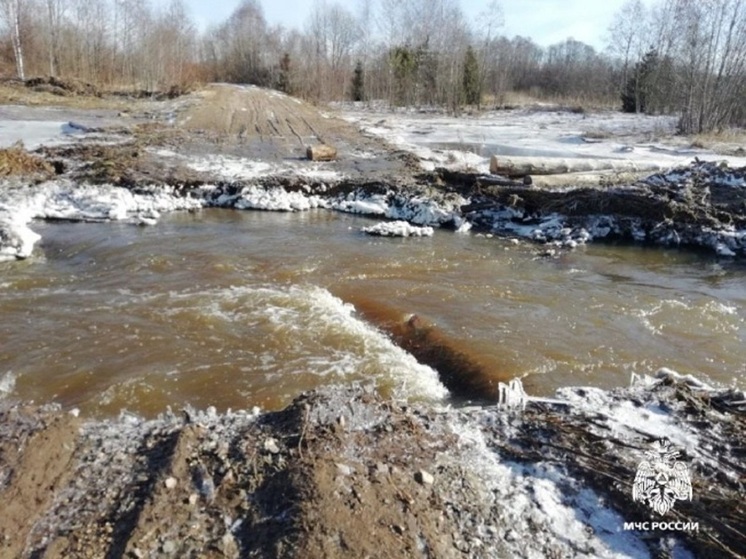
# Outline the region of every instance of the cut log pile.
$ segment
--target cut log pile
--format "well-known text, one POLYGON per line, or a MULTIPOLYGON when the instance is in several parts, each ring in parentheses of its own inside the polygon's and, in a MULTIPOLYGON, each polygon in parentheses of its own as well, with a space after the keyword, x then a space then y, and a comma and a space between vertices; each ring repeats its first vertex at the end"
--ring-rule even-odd
POLYGON ((490 163, 490 173, 507 177, 511 179, 524 179, 524 183, 542 187, 592 186, 627 183, 633 182, 654 172, 663 170, 663 166, 657 163, 636 161, 624 159, 578 158, 531 157, 507 157, 492 155, 490 163))

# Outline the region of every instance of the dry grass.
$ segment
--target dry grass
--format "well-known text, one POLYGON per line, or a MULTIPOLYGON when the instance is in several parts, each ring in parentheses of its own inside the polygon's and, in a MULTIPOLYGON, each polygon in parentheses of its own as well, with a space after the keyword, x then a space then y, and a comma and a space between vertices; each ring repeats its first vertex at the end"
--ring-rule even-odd
POLYGON ((523 91, 510 91, 502 93, 499 97, 491 96, 485 96, 483 105, 488 106, 493 106, 501 108, 527 108, 539 110, 564 111, 580 113, 613 110, 619 110, 619 102, 615 98, 604 99, 574 96, 555 96, 539 95, 523 91))
POLYGON ((718 154, 743 157, 746 156, 746 129, 735 129, 731 128, 720 132, 695 135, 691 137, 691 148, 710 149, 718 154))
POLYGON ((82 109, 102 109, 123 110, 132 106, 132 101, 120 98, 77 95, 66 96, 55 94, 49 91, 36 91, 31 88, 17 85, 1 84, 0 89, 0 104, 11 105, 40 106, 49 106, 82 109))
POLYGON ((26 151, 22 145, 18 144, 6 149, 0 149, 0 176, 5 177, 9 176, 28 175, 45 177, 54 175, 55 171, 54 167, 49 163, 43 159, 26 151))
MULTIPOLYGON (((149 97, 140 92, 114 88, 102 90, 83 82, 70 81, 64 82, 64 87, 48 83, 48 79, 30 80, 26 85, 15 80, 7 80, 0 83, 0 105, 48 106, 74 109, 105 110, 114 110, 121 111, 130 110, 148 101, 149 97)), ((171 93, 167 92, 160 95, 168 97, 171 93)))

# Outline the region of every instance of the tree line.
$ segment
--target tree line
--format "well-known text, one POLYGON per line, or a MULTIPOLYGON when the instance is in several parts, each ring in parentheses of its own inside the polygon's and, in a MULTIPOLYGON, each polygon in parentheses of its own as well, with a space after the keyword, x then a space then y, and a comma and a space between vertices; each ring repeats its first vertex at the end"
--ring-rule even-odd
POLYGON ((41 75, 73 77, 103 86, 149 91, 179 88, 206 81, 249 83, 275 88, 314 101, 351 100, 384 100, 396 106, 443 106, 455 111, 466 105, 505 105, 511 92, 525 92, 536 98, 566 99, 576 103, 618 103, 624 111, 679 114, 682 132, 705 132, 746 124, 746 110, 740 101, 746 93, 746 0, 660 0, 649 9, 639 0, 629 0, 613 18, 604 52, 571 38, 545 48, 528 38, 506 36, 500 4, 492 1, 476 22, 468 22, 457 0, 358 0, 346 3, 316 0, 302 29, 269 25, 258 0, 242 0, 226 20, 199 32, 182 0, 172 0, 165 5, 147 0, 0 0, 0 72, 22 78, 41 75))

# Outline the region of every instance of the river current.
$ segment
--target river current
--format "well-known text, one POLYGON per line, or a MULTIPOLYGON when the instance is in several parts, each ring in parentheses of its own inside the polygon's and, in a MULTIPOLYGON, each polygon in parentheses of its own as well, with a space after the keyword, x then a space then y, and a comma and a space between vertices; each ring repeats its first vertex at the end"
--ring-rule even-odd
POLYGON ((295 214, 208 210, 164 215, 156 226, 140 227, 116 223, 34 223, 32 228, 43 236, 34 259, 0 263, 0 379, 15 379, 13 397, 40 402, 56 401, 98 415, 112 415, 123 409, 147 415, 183 405, 278 409, 304 390, 328 383, 373 382, 385 391, 406 398, 440 399, 448 396, 436 373, 394 344, 382 326, 418 315, 454 347, 475 361, 495 383, 520 376, 528 394, 548 396, 561 386, 588 385, 609 388, 628 384, 631 373, 651 374, 663 366, 719 384, 743 386, 746 378, 745 267, 692 252, 625 246, 592 245, 552 258, 538 257, 536 245, 437 230, 432 238, 385 239, 370 237, 359 232, 371 219, 319 210, 295 214))

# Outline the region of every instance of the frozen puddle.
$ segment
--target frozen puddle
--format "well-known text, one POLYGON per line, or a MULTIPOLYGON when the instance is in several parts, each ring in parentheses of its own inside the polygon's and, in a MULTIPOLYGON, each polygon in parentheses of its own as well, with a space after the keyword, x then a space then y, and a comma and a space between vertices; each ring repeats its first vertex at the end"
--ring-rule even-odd
POLYGON ((0 148, 9 148, 20 141, 27 150, 33 150, 43 146, 59 145, 76 141, 80 137, 85 134, 85 130, 68 121, 57 122, 51 121, 13 120, 0 120, 0 148))

